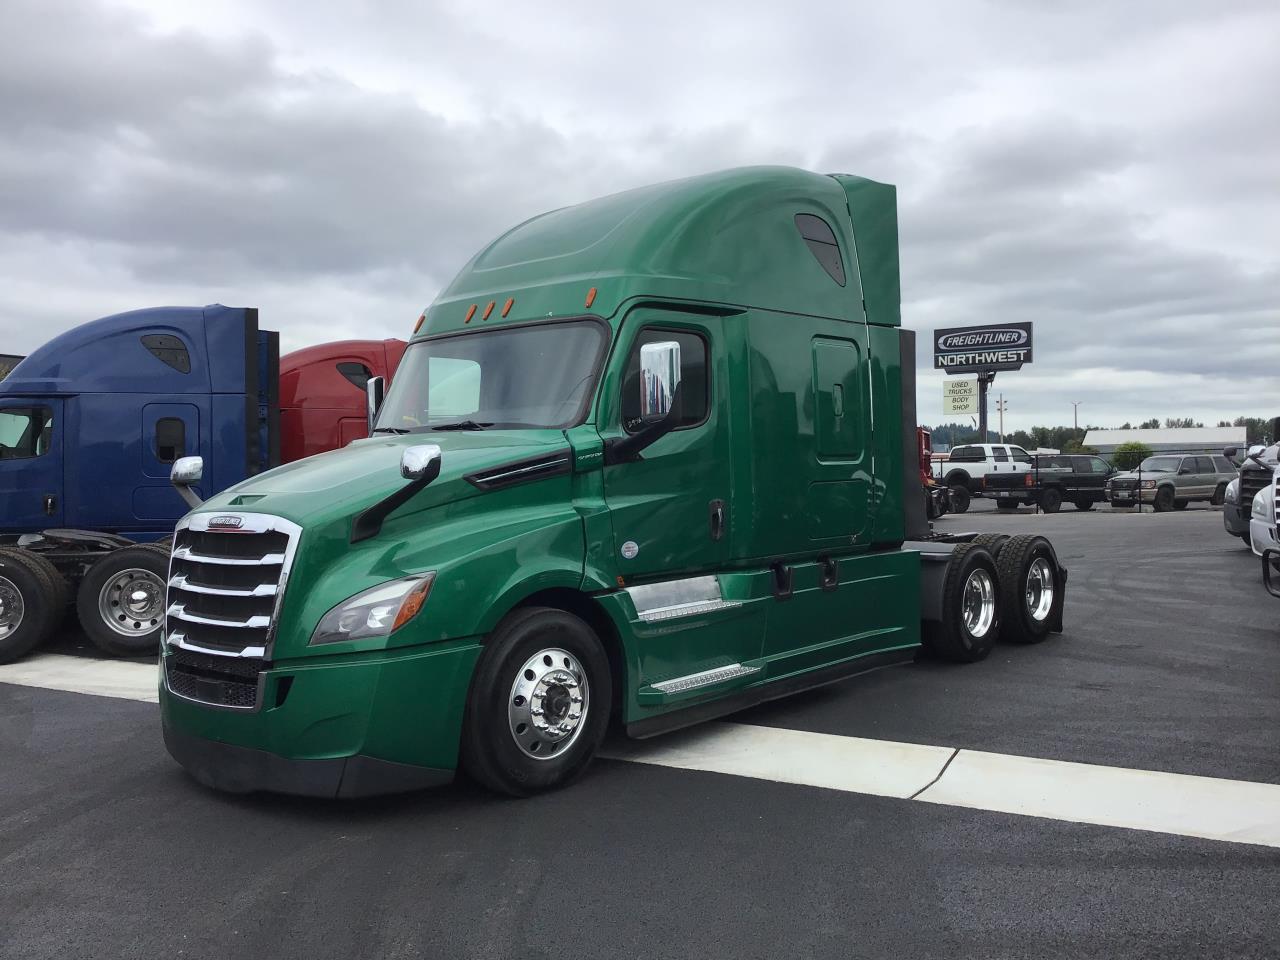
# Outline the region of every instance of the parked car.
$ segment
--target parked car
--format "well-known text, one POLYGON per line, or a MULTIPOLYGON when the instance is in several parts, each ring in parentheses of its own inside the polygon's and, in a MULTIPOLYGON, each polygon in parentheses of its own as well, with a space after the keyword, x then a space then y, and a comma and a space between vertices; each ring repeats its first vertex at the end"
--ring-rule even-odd
POLYGON ((1113 507, 1152 504, 1157 512, 1185 509, 1189 502, 1204 501, 1217 505, 1223 503, 1227 486, 1236 476, 1236 469, 1225 456, 1165 454, 1149 457, 1142 461, 1137 470, 1114 474, 1106 483, 1106 496, 1113 507))
POLYGON ((1080 510, 1088 510, 1106 499, 1104 489, 1106 480, 1117 471, 1105 460, 1097 456, 1056 454, 1034 456, 1031 470, 1021 474, 1011 472, 991 473, 983 477, 982 496, 995 500, 998 509, 1015 510, 1020 504, 1037 505, 1046 513, 1056 513, 1063 502, 1071 502, 1080 510))
POLYGON ((1024 474, 1032 467, 1032 457, 1022 447, 1010 444, 973 444, 953 447, 947 460, 934 464, 935 475, 950 491, 950 509, 956 513, 964 513, 968 508, 971 495, 980 493, 983 479, 986 475, 999 473, 1024 474))

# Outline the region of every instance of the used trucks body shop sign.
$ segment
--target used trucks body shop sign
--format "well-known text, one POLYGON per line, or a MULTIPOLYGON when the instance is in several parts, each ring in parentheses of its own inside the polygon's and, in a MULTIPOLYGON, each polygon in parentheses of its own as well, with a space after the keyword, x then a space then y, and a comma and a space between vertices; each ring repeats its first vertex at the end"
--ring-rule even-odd
POLYGON ((1032 322, 1017 322, 997 325, 934 330, 935 342, 935 368, 945 370, 948 374, 971 373, 1020 369, 1024 363, 1032 361, 1032 322))

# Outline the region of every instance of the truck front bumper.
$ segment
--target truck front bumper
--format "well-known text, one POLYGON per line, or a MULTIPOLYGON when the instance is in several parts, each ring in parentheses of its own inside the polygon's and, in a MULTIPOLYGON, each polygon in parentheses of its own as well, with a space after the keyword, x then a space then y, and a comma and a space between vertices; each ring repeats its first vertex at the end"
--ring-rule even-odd
POLYGON ((323 797, 354 797, 416 789, 451 781, 457 762, 463 711, 470 679, 480 648, 474 641, 456 641, 405 650, 277 662, 260 674, 257 703, 252 709, 220 706, 179 695, 171 689, 162 657, 160 701, 165 744, 173 758, 201 783, 219 790, 240 793, 264 791, 323 797))
POLYGON ((1223 505, 1223 519, 1225 531, 1234 536, 1248 536, 1249 528, 1251 504, 1243 505, 1228 502, 1223 505))

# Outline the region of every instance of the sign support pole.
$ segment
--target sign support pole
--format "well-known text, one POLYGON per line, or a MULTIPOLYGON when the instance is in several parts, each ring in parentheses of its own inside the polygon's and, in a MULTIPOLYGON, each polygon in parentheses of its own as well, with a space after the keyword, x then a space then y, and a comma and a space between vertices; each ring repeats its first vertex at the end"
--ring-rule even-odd
POLYGON ((988 407, 987 402, 989 385, 994 381, 995 372, 985 372, 978 375, 979 397, 979 438, 978 443, 983 444, 987 443, 988 423, 988 407))

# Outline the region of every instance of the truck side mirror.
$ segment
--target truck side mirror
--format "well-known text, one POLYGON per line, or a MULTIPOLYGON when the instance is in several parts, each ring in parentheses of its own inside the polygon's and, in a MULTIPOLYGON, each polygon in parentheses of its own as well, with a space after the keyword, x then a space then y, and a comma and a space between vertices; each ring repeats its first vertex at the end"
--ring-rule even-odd
POLYGON ((358 514, 353 520, 350 542, 354 544, 377 535, 381 530, 383 521, 395 510, 404 504, 438 477, 441 469, 442 453, 440 446, 435 444, 423 444, 406 447, 401 455, 400 471, 402 476, 408 483, 358 514))
POLYGON ((402 452, 400 468, 401 475, 404 479, 412 481, 434 480, 440 471, 442 452, 440 446, 435 444, 413 445, 402 452))
POLYGON ((1225 447, 1222 452, 1223 456, 1230 460, 1234 460, 1238 453, 1238 447, 1234 446, 1225 447))
POLYGON ((368 432, 372 434, 378 413, 383 402, 385 390, 385 380, 381 377, 370 377, 366 384, 367 418, 368 432))
POLYGON ((193 509, 201 505, 202 501, 190 487, 190 485, 199 482, 203 475, 203 459, 199 456, 188 456, 177 459, 171 469, 171 483, 186 503, 193 509))
POLYGON ((662 420, 670 413, 681 378, 680 344, 674 341, 662 341, 642 345, 640 351, 640 411, 642 421, 648 423, 662 420))

